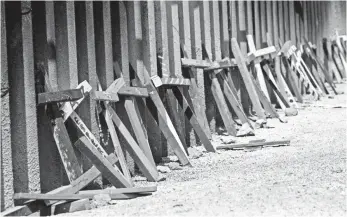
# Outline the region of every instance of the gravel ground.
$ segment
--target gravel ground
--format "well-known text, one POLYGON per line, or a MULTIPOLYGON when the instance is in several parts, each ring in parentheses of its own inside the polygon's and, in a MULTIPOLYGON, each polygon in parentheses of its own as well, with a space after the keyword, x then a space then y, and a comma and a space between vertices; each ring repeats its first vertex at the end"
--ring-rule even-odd
MULTIPOLYGON (((221 150, 217 153, 205 154, 197 159, 192 159, 193 167, 172 171, 167 174, 167 180, 159 183, 157 192, 150 196, 124 201, 117 201, 115 205, 106 206, 101 208, 68 214, 68 215, 93 216, 127 215, 132 216, 225 216, 346 216, 346 148, 347 134, 346 93, 330 99, 326 97, 319 101, 302 104, 298 116, 288 118, 288 124, 280 123, 278 119, 268 119, 268 126, 273 128, 255 130, 256 136, 237 139, 238 142, 259 139, 275 140, 280 139, 291 139, 291 145, 282 147, 270 147, 248 151, 243 150, 233 151, 225 151, 221 150)), ((338 90, 347 92, 347 84, 338 84, 338 90)), ((153 183, 141 182, 136 182, 136 186, 153 185, 153 183)), ((214 144, 218 145, 218 136, 214 135, 214 144)))

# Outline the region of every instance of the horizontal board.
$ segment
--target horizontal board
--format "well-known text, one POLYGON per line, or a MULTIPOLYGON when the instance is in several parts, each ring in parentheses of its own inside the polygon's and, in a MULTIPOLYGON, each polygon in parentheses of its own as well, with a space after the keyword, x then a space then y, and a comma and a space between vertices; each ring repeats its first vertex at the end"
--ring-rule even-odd
POLYGON ((225 150, 237 148, 249 147, 266 146, 279 146, 288 145, 290 144, 290 140, 277 140, 279 141, 275 141, 259 142, 254 142, 238 144, 228 145, 223 146, 219 146, 218 145, 217 150, 225 149, 225 150))
MULTIPOLYGON (((13 199, 26 199, 45 200, 77 200, 84 199, 88 198, 91 199, 96 195, 94 194, 49 194, 31 193, 15 193, 13 197, 13 199)), ((112 200, 123 199, 129 199, 137 197, 142 195, 136 194, 121 194, 117 193, 115 194, 109 194, 112 200)))
POLYGON ((180 86, 188 86, 190 85, 190 81, 189 79, 181 78, 161 78, 162 84, 163 85, 180 86))
POLYGON ((157 186, 152 186, 148 187, 141 187, 125 188, 111 189, 93 190, 86 190, 78 192, 78 194, 115 194, 132 193, 144 193, 153 192, 157 191, 157 186))
POLYGON ((38 96, 38 104, 41 105, 39 104, 57 103, 69 101, 74 101, 83 98, 83 90, 79 89, 73 89, 71 90, 65 90, 53 92, 49 92, 39 93, 38 96))
POLYGON ((104 101, 117 102, 119 101, 119 98, 117 93, 109 93, 102 91, 95 91, 91 94, 91 98, 94 100, 104 101))
POLYGON ((143 97, 149 97, 148 92, 146 88, 135 87, 124 86, 118 90, 118 95, 128 96, 143 97))

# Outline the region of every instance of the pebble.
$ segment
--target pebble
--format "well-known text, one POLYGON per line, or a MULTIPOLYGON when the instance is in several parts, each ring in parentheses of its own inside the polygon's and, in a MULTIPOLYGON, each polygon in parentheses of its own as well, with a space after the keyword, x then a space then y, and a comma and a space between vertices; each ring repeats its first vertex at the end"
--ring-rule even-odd
POLYGON ((228 144, 235 143, 236 141, 235 137, 231 136, 223 136, 225 137, 220 137, 220 140, 223 142, 221 143, 228 144))
POLYGON ((167 173, 171 172, 170 168, 167 166, 158 165, 157 168, 158 172, 163 173, 167 173))
POLYGON ((178 164, 180 163, 175 162, 171 162, 166 165, 172 170, 182 170, 183 168, 178 164))
POLYGON ((191 147, 189 147, 188 150, 189 157, 193 159, 196 159, 202 156, 203 155, 202 151, 199 150, 195 148, 191 147))
POLYGON ((109 202, 112 200, 109 194, 96 194, 98 195, 94 195, 90 203, 91 207, 92 208, 96 208, 104 206, 109 205, 109 202))

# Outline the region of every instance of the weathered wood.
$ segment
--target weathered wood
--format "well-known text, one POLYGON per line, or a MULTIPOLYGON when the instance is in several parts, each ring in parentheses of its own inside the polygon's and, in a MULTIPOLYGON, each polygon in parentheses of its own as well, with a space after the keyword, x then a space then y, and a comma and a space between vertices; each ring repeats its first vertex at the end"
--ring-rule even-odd
POLYGON ((274 117, 278 118, 281 122, 285 122, 280 117, 273 106, 272 107, 271 103, 265 95, 263 91, 261 89, 259 85, 252 75, 251 79, 256 90, 259 98, 259 100, 263 106, 265 110, 270 116, 270 117, 274 117))
POLYGON ((124 144, 127 150, 134 160, 138 166, 139 168, 148 179, 148 180, 153 181, 157 181, 159 176, 158 172, 152 162, 149 160, 133 138, 128 130, 118 116, 114 110, 110 108, 109 110, 110 114, 111 117, 114 123, 117 127, 119 131, 124 137, 127 142, 128 143, 124 144))
MULTIPOLYGON (((270 100, 270 97, 267 88, 262 71, 260 65, 260 63, 256 62, 254 63, 254 67, 256 71, 256 75, 257 79, 262 91, 263 91, 266 97, 270 100)), ((247 35, 248 46, 251 53, 253 53, 257 52, 253 39, 252 35, 247 35)))
POLYGON ((223 149, 228 150, 238 148, 250 147, 265 146, 288 146, 290 144, 290 140, 279 140, 277 141, 271 141, 263 142, 259 142, 236 144, 231 145, 219 146, 216 148, 219 150, 223 149))
POLYGON ((101 101, 118 102, 119 100, 119 98, 117 94, 115 93, 109 93, 101 91, 93 91, 91 95, 91 98, 94 100, 101 101))
POLYGON ((178 103, 182 110, 183 109, 185 108, 184 113, 187 118, 190 122, 192 126, 199 138, 201 142, 204 146, 207 152, 215 152, 215 148, 214 147, 211 143, 200 124, 198 121, 196 116, 194 112, 189 105, 189 104, 186 98, 183 94, 181 89, 177 87, 173 87, 172 90, 173 93, 177 99, 181 99, 183 100, 178 100, 178 103))
POLYGON ((131 125, 133 129, 139 145, 142 150, 143 151, 147 158, 154 167, 156 167, 154 160, 147 137, 143 129, 144 125, 141 120, 139 111, 136 109, 135 104, 135 99, 131 98, 127 99, 125 99, 124 105, 126 109, 131 125))
MULTIPOLYGON (((91 199, 96 195, 94 194, 48 194, 30 193, 15 193, 13 197, 13 199, 27 199, 46 200, 77 200, 84 199, 88 198, 91 199)), ((122 194, 117 193, 113 194, 109 194, 112 200, 116 200, 131 199, 142 195, 137 194, 122 194)))
MULTIPOLYGON (((89 169, 89 170, 79 177, 73 181, 71 183, 69 186, 63 186, 59 188, 49 192, 46 194, 67 193, 75 193, 77 192, 86 186, 96 178, 101 175, 101 173, 94 165, 93 167, 89 169)), ((35 200, 25 201, 26 204, 22 206, 17 206, 7 210, 6 211, 1 213, 4 216, 24 216, 29 215, 49 206, 58 201, 56 200, 44 200, 46 201, 39 200, 41 201, 35 200)), ((118 160, 113 153, 106 158, 112 163, 110 164, 115 164, 118 160)), ((61 201, 58 203, 64 203, 67 201, 61 201)))
POLYGON ((83 93, 81 89, 73 89, 71 90, 65 90, 53 92, 49 92, 39 93, 38 96, 38 104, 43 104, 56 103, 70 101, 74 101, 82 98, 83 97, 83 93))
MULTIPOLYGON (((116 132, 115 127, 113 124, 110 111, 112 108, 109 102, 103 102, 104 106, 106 110, 103 114, 105 118, 106 123, 113 143, 114 150, 117 155, 118 156, 121 168, 124 175, 127 179, 132 184, 131 176, 127 165, 123 151, 121 147, 119 139, 116 132)), ((106 93, 114 92, 118 92, 120 88, 121 88, 125 85, 125 81, 122 77, 118 79, 117 79, 107 88, 106 93)), ((99 84, 99 89, 101 89, 101 87, 99 84)))
MULTIPOLYGON (((110 182, 112 184, 116 187, 130 187, 132 186, 127 179, 125 179, 123 175, 113 167, 113 165, 106 159, 102 156, 102 155, 90 141, 84 136, 79 139, 74 145, 85 155, 89 158, 89 159, 95 166, 110 182)), ((83 198, 78 198, 81 199, 83 198)))
POLYGON ((117 92, 119 96, 120 95, 127 96, 144 97, 148 97, 149 96, 147 90, 145 88, 135 87, 124 86, 117 92))
POLYGON ((221 84, 223 92, 229 103, 242 123, 249 123, 250 126, 252 126, 249 121, 243 110, 242 106, 239 99, 238 99, 235 87, 234 86, 230 86, 228 82, 228 79, 224 72, 222 72, 217 75, 218 79, 221 84))
POLYGON ((285 108, 289 108, 290 106, 286 99, 285 98, 279 90, 279 89, 276 84, 270 69, 268 65, 269 64, 265 64, 262 66, 265 72, 265 76, 268 80, 272 88, 275 92, 275 95, 283 111, 285 111, 285 108))
POLYGON ((157 186, 150 186, 148 187, 140 187, 126 188, 110 189, 92 190, 87 190, 79 191, 78 194, 116 194, 135 193, 148 193, 157 191, 157 186))
POLYGON ((307 46, 310 51, 310 54, 311 56, 319 66, 323 73, 324 73, 325 77, 325 78, 334 92, 336 95, 337 93, 337 92, 333 84, 333 81, 327 70, 323 65, 320 60, 316 55, 309 43, 307 39, 305 37, 304 40, 307 46))
POLYGON ((60 202, 56 204, 54 204, 51 208, 51 213, 53 213, 55 215, 65 213, 70 213, 80 211, 87 210, 91 209, 91 204, 90 206, 89 198, 85 198, 87 199, 81 199, 76 201, 68 202, 60 202))
MULTIPOLYGON (((46 112, 47 116, 52 120, 50 121, 54 139, 55 141, 60 155, 67 175, 70 182, 82 175, 82 169, 80 166, 74 151, 66 128, 64 122, 62 115, 58 108, 58 104, 50 104, 46 112)), ((51 85, 47 74, 43 66, 41 66, 41 73, 43 73, 45 82, 45 90, 52 92, 56 91, 51 85)))
POLYGON ((233 54, 234 52, 235 59, 240 70, 240 72, 245 84, 249 95, 255 110, 259 118, 266 120, 266 119, 265 115, 258 98, 257 93, 251 80, 251 76, 244 61, 242 57, 241 51, 235 38, 231 39, 232 48, 233 54))
POLYGON ((175 78, 163 77, 165 78, 161 78, 162 84, 162 85, 175 86, 190 86, 190 79, 179 78, 175 78))
MULTIPOLYGON (((198 7, 193 8, 193 5, 189 2, 182 1, 183 13, 184 45, 180 47, 183 52, 185 58, 192 58, 194 55, 196 59, 202 59, 201 39, 200 18, 199 6, 197 4, 201 3, 194 3, 198 7), (194 42, 194 44, 191 43, 194 42)), ((210 129, 208 123, 207 117, 204 109, 206 105, 204 101, 204 75, 202 69, 196 69, 197 74, 196 75, 192 69, 188 69, 188 73, 190 78, 190 86, 188 90, 192 100, 191 107, 197 115, 198 120, 200 124, 203 128, 208 138, 211 139, 212 137, 210 129)), ((195 134, 191 133, 191 138, 195 138, 195 134)))
POLYGON ((83 98, 80 99, 73 102, 66 102, 61 104, 63 105, 60 105, 59 110, 64 111, 63 116, 64 121, 65 121, 69 118, 71 114, 81 103, 84 99, 88 92, 89 93, 92 89, 92 88, 90 84, 86 81, 82 81, 76 88, 76 89, 80 89, 83 88, 83 92, 84 94, 83 98))
MULTIPOLYGON (((75 193, 87 186, 90 183, 102 174, 101 173, 95 166, 92 166, 92 167, 79 177, 71 182, 69 186, 63 186, 63 188, 55 189, 55 191, 48 192, 47 194, 53 194, 58 193, 62 194, 69 193, 75 193)), ((118 159, 113 153, 106 158, 113 166, 117 161, 118 163, 118 159)), ((45 202, 46 206, 49 206, 59 201, 54 200, 47 200, 43 202, 45 202)))
MULTIPOLYGON (((167 140, 168 144, 170 144, 173 150, 179 159, 180 163, 184 165, 190 165, 190 163, 187 154, 184 149, 183 145, 180 140, 174 127, 163 104, 157 91, 151 82, 150 82, 146 84, 146 85, 151 101, 157 109, 158 113, 158 118, 162 120, 164 125, 160 127, 163 133, 167 140)), ((150 110, 153 117, 157 116, 150 110)), ((149 77, 149 75, 144 74, 146 75, 145 76, 149 77)))
POLYGON ((211 62, 206 60, 191 59, 187 58, 181 58, 181 61, 182 67, 186 67, 203 68, 207 68, 212 66, 211 62))

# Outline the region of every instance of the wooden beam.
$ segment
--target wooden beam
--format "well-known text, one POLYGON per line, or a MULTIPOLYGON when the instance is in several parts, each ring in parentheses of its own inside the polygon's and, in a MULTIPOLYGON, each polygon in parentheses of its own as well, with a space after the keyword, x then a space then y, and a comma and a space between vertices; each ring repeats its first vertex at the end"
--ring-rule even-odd
POLYGON ((124 86, 117 92, 119 96, 120 95, 127 96, 144 97, 148 97, 148 90, 147 92, 146 88, 134 87, 124 86))
POLYGON ((159 176, 158 172, 156 169, 155 165, 149 160, 133 138, 130 133, 125 126, 116 113, 113 109, 109 109, 110 115, 114 123, 117 127, 119 131, 124 137, 127 142, 125 146, 127 150, 134 160, 138 166, 139 168, 150 181, 157 181, 159 176))
POLYGON ((190 79, 181 78, 177 78, 163 77, 165 78, 161 78, 162 83, 163 85, 174 86, 190 86, 190 79))
MULTIPOLYGON (((82 136, 74 145, 85 155, 89 158, 89 159, 95 166, 110 182, 110 183, 116 187, 130 187, 132 186, 127 179, 126 180, 119 171, 115 170, 115 169, 109 161, 103 157, 101 153, 94 146, 85 136, 82 136)), ((83 198, 78 198, 81 199, 83 198)))
MULTIPOLYGON (((260 63, 256 62, 255 61, 254 65, 256 72, 256 76, 259 84, 261 88, 261 89, 267 98, 269 101, 270 99, 270 97, 267 88, 262 71, 260 65, 260 63)), ((251 53, 255 53, 257 51, 254 43, 252 35, 247 35, 248 46, 251 53)))
POLYGON ((91 94, 91 98, 94 100, 101 101, 118 102, 119 100, 119 98, 117 94, 115 93, 109 93, 101 91, 93 91, 91 94))
POLYGON ((181 99, 183 100, 178 100, 179 105, 183 110, 185 107, 184 113, 187 118, 190 122, 201 142, 204 146, 207 152, 215 152, 215 148, 214 147, 211 143, 200 124, 199 123, 196 116, 194 112, 189 105, 189 104, 181 89, 177 87, 173 87, 172 90, 173 93, 177 99, 181 99))
POLYGON ((266 118, 263 110, 260 103, 255 89, 253 83, 252 85, 251 76, 244 61, 242 57, 241 51, 235 38, 231 39, 232 48, 233 54, 234 52, 235 59, 240 70, 241 75, 243 79, 249 95, 255 110, 258 117, 264 120, 266 120, 266 118))
MULTIPOLYGON (((75 193, 80 190, 86 186, 96 178, 101 175, 101 172, 94 166, 91 168, 86 172, 75 180, 68 186, 63 186, 59 188, 49 192, 46 194, 67 193, 75 193)), ((4 216, 24 216, 29 215, 47 207, 58 201, 56 200, 44 200, 46 201, 39 200, 41 201, 35 200, 29 200, 31 201, 27 201, 25 205, 21 206, 17 206, 9 209, 4 212, 0 213, 4 216)), ((113 164, 116 163, 118 159, 117 159, 113 153, 106 158, 113 164)), ((58 203, 64 203, 68 201, 66 201, 61 201, 58 203)))
POLYGON ((81 89, 73 89, 71 90, 65 90, 53 92, 49 92, 39 93, 38 96, 38 104, 45 104, 63 102, 70 101, 74 101, 82 98, 83 97, 83 93, 81 89))
MULTIPOLYGON (((167 140, 168 144, 170 144, 175 154, 176 154, 180 161, 182 165, 190 165, 190 162, 182 144, 173 125, 163 104, 157 91, 151 82, 150 82, 146 84, 146 85, 151 101, 157 109, 158 113, 158 117, 159 121, 162 121, 163 125, 162 124, 161 129, 163 133, 167 140)), ((150 110, 153 117, 157 115, 150 110)), ((145 73, 145 76, 149 77, 149 75, 145 73)))
MULTIPOLYGON (((53 191, 46 193, 49 194, 53 194, 58 193, 62 194, 69 193, 73 194, 79 191, 85 187, 94 180, 101 175, 101 172, 94 166, 92 166, 92 167, 79 177, 71 182, 70 185, 66 186, 62 186, 61 188, 56 189, 53 191)), ((119 161, 117 157, 112 153, 106 158, 112 165, 116 164, 119 161)), ((44 201, 47 207, 59 201, 55 200, 46 200, 44 201)))
MULTIPOLYGON (((70 213, 80 211, 87 210, 91 209, 89 198, 85 198, 87 199, 82 199, 74 201, 68 202, 69 201, 59 202, 51 207, 51 213, 53 213, 55 215, 65 213, 70 213)), ((50 208, 49 206, 48 209, 50 208)))
MULTIPOLYGON (((183 12, 183 20, 182 20, 184 32, 184 45, 181 44, 181 49, 183 52, 185 58, 192 58, 194 55, 196 59, 202 59, 201 40, 200 17, 200 3, 198 2, 193 3, 184 1, 182 2, 183 12), (191 43, 194 42, 194 44, 191 43)), ((197 116, 198 121, 203 128, 208 138, 211 139, 212 137, 207 118, 205 111, 206 104, 204 100, 204 76, 202 69, 195 69, 197 73, 196 75, 192 69, 188 69, 188 73, 183 68, 185 75, 189 74, 190 80, 190 86, 188 92, 191 97, 191 109, 193 109, 197 116)), ((196 138, 194 133, 190 130, 190 142, 193 143, 196 138)))
MULTIPOLYGON (((15 193, 13 197, 15 199, 27 199, 46 200, 74 200, 87 199, 85 198, 91 199, 96 195, 94 194, 48 194, 30 193, 15 193)), ((118 200, 131 199, 142 195, 137 194, 121 194, 118 193, 114 194, 109 194, 112 200, 118 200)))
POLYGON ((239 148, 251 147, 264 146, 287 146, 290 144, 290 140, 280 140, 276 141, 272 141, 262 142, 257 142, 237 144, 230 145, 220 146, 217 147, 218 150, 224 149, 225 150, 229 150, 239 148))
POLYGON ((110 189, 92 190, 87 190, 79 191, 78 194, 116 194, 135 193, 148 193, 157 191, 157 186, 150 186, 148 187, 140 187, 126 188, 110 189))

